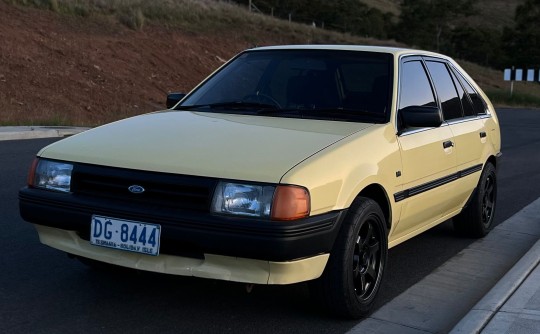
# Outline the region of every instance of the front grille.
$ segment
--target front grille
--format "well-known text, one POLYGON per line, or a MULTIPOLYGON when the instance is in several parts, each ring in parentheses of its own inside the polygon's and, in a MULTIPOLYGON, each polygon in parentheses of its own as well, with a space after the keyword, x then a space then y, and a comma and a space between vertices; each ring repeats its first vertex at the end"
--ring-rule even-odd
POLYGON ((71 191, 76 195, 90 196, 94 198, 103 198, 116 201, 127 201, 131 203, 139 203, 143 206, 157 209, 161 207, 208 212, 213 192, 217 181, 211 178, 142 171, 127 169, 78 164, 76 164, 72 173, 71 191), (134 185, 144 187, 144 193, 132 193, 127 189, 134 185))

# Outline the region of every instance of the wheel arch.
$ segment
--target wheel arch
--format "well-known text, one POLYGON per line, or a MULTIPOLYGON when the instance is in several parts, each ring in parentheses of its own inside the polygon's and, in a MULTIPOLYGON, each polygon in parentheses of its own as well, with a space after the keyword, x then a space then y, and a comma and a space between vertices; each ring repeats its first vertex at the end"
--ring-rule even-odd
MULTIPOLYGON (((496 156, 490 155, 485 162, 481 172, 483 172, 486 167, 487 164, 490 163, 495 167, 495 171, 497 172, 498 168, 497 162, 498 160, 496 156)), ((475 187, 465 203, 462 209, 466 209, 470 204, 476 193, 478 191, 477 187, 475 187)))
POLYGON ((353 205, 360 197, 364 197, 369 198, 375 201, 379 206, 383 212, 387 227, 388 231, 390 231, 392 219, 392 213, 390 201, 386 191, 380 184, 374 183, 369 185, 362 189, 353 202, 353 205))
MULTIPOLYGON (((497 158, 495 156, 491 155, 490 155, 487 160, 485 164, 489 163, 493 164, 493 165, 497 171, 498 166, 497 163, 497 158)), ((485 165, 484 166, 485 168, 485 165)))

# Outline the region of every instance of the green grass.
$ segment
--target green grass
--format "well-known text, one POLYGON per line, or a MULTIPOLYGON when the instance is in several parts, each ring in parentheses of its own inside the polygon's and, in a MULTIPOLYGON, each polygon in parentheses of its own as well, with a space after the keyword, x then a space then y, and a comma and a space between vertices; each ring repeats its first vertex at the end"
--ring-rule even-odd
POLYGON ((133 29, 138 30, 142 29, 146 20, 179 27, 192 27, 202 23, 201 29, 210 28, 216 28, 226 21, 238 20, 245 21, 245 17, 239 13, 234 6, 224 3, 206 0, 197 1, 193 0, 153 0, 149 1, 143 0, 3 0, 9 3, 18 5, 35 7, 50 10, 61 14, 85 17, 99 15, 113 16, 120 22, 133 29))
POLYGON ((236 36, 242 36, 247 40, 259 40, 260 35, 284 36, 284 40, 288 43, 315 44, 325 43, 340 44, 373 44, 396 46, 400 45, 394 41, 380 41, 370 38, 354 36, 321 29, 313 29, 308 25, 296 23, 292 23, 265 15, 253 13, 249 13, 245 7, 214 0, 2 0, 8 3, 15 5, 35 7, 52 11, 64 15, 87 17, 108 17, 134 30, 143 30, 146 24, 161 25, 181 29, 185 31, 199 34, 227 32, 236 36))
POLYGON ((243 27, 247 24, 257 24, 263 27, 269 26, 269 21, 271 26, 276 26, 275 19, 264 15, 247 15, 246 9, 236 5, 214 0, 3 0, 11 4, 47 9, 62 14, 86 17, 91 16, 112 16, 119 22, 135 30, 142 30, 146 21, 147 22, 181 28, 196 32, 207 32, 218 31, 224 28, 229 29, 234 26, 243 27))
MULTIPOLYGON (((51 10, 55 12, 85 17, 92 15, 112 15, 120 22, 129 27, 136 30, 142 29, 146 21, 163 23, 173 26, 187 28, 195 28, 199 30, 216 30, 234 23, 241 25, 246 22, 253 21, 254 15, 246 15, 245 10, 239 10, 239 6, 220 1, 206 0, 3 0, 8 3, 36 7, 51 10)), ((472 16, 465 19, 469 24, 502 31, 503 26, 512 26, 516 7, 526 0, 476 0, 477 12, 472 16)), ((384 12, 389 12, 398 17, 400 13, 400 4, 402 0, 357 0, 361 2, 384 12)), ((267 20, 259 15, 256 20, 267 20)))
POLYGON ((38 119, 32 119, 28 120, 24 119, 18 120, 0 120, 0 126, 72 126, 75 124, 65 115, 59 114, 47 117, 38 119))
POLYGON ((511 95, 509 91, 497 90, 487 90, 486 93, 490 99, 493 104, 502 107, 506 106, 521 107, 540 107, 540 96, 537 96, 525 93, 515 92, 511 95))

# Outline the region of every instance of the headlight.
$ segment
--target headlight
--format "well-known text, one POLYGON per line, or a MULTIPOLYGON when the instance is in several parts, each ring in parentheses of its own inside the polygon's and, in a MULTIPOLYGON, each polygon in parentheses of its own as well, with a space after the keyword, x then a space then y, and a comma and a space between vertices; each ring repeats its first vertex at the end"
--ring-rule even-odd
POLYGON ((64 192, 69 192, 71 183, 71 174, 73 169, 73 165, 68 163, 58 162, 41 159, 36 159, 33 164, 29 175, 28 182, 30 186, 64 192))
POLYGON ((273 220, 290 220, 303 218, 309 215, 310 209, 310 201, 309 192, 304 187, 285 185, 274 186, 266 185, 246 184, 227 182, 218 182, 212 203, 212 213, 269 218, 273 220))
POLYGON ((217 187, 215 193, 212 206, 213 212, 238 215, 248 216, 269 217, 271 203, 275 187, 271 186, 252 185, 244 184, 220 182, 217 187))

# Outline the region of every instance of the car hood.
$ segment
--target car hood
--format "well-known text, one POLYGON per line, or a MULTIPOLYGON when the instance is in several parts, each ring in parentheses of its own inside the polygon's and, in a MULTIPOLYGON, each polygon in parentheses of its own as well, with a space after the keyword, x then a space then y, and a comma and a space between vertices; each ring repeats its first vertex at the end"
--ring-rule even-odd
POLYGON ((242 115, 181 111, 166 111, 138 116, 99 127, 55 143, 43 149, 38 155, 45 158, 132 169, 263 182, 279 182, 282 176, 295 165, 321 150, 351 134, 371 126, 370 124, 242 115))

